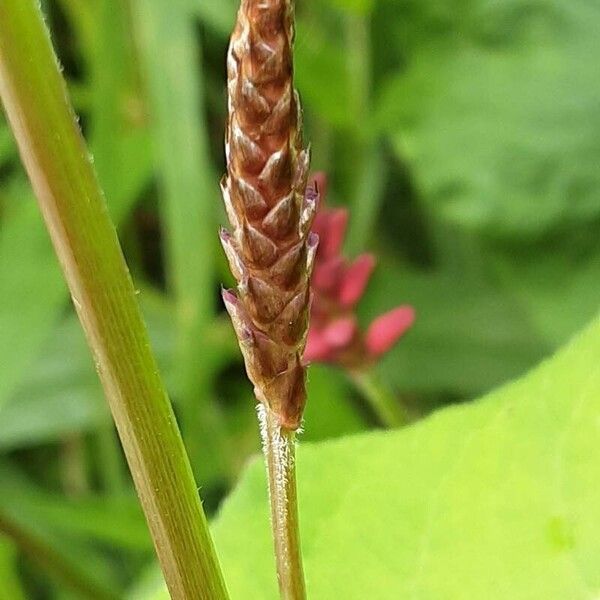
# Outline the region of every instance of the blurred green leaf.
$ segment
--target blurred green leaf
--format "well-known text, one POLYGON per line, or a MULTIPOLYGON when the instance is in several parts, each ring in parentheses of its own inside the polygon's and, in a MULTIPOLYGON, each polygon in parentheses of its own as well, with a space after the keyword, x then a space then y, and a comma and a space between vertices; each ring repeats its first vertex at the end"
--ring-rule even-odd
POLYGON ((220 203, 218 181, 209 153, 208 131, 204 119, 204 81, 200 48, 190 13, 176 4, 168 5, 159 0, 139 0, 134 4, 133 19, 139 34, 142 63, 146 77, 153 129, 154 153, 161 194, 161 209, 166 245, 167 281, 175 298, 178 335, 178 349, 174 364, 177 375, 184 439, 194 467, 199 465, 198 457, 209 452, 214 455, 214 462, 218 467, 224 455, 223 423, 212 398, 211 375, 204 360, 206 331, 215 313, 215 251, 217 236, 217 208, 220 203))
POLYGON ((18 571, 17 553, 15 548, 8 538, 0 535, 0 600, 26 600, 26 596, 21 583, 18 571))
POLYGON ((112 568, 100 553, 90 546, 56 535, 45 523, 29 512, 23 502, 23 490, 21 477, 15 478, 15 472, 2 466, 2 494, 0 500, 0 533, 8 537, 26 558, 46 571, 50 578, 63 586, 77 593, 80 597, 98 600, 113 600, 118 597, 116 579, 112 568), (15 497, 10 493, 16 486, 21 493, 15 497))
POLYGON ((15 152, 14 143, 12 137, 3 117, 0 115, 0 164, 6 160, 9 156, 15 152))
POLYGON ((295 51, 295 72, 296 82, 304 105, 332 125, 345 126, 352 124, 352 114, 348 109, 346 104, 351 92, 350 74, 347 68, 344 47, 333 39, 329 30, 317 23, 300 21, 297 26, 297 33, 295 51))
MULTIPOLYGON (((74 34, 73 39, 83 54, 86 61, 91 64, 94 60, 98 59, 102 60, 102 57, 95 57, 94 53, 97 48, 97 34, 101 32, 101 28, 97 27, 98 19, 98 7, 101 3, 90 3, 79 0, 54 0, 61 8, 69 24, 73 28, 74 34)), ((116 69, 120 68, 120 65, 115 65, 116 69)))
POLYGON ((551 348, 561 344, 596 313, 600 304, 600 250, 595 226, 588 232, 580 231, 579 235, 536 245, 512 246, 509 251, 489 251, 489 262, 494 267, 500 281, 527 315, 530 322, 551 348))
POLYGON ((35 356, 57 321, 59 310, 64 306, 66 298, 66 287, 63 281, 37 206, 34 202, 30 191, 21 186, 22 196, 18 199, 21 205, 12 211, 10 217, 4 220, 0 234, 0 326, 2 341, 0 348, 0 407, 6 402, 33 362, 35 356))
POLYGON ((356 403, 352 402, 348 381, 342 370, 334 367, 315 364, 308 369, 308 400, 304 416, 304 432, 300 439, 310 441, 328 439, 362 431, 365 426, 364 420, 356 403))
MULTIPOLYGON (((379 126, 388 133, 399 156, 410 164, 427 208, 449 222, 492 236, 536 236, 581 224, 600 215, 600 178, 597 164, 600 159, 600 87, 597 83, 595 57, 599 50, 600 11, 590 3, 521 0, 499 3, 471 0, 460 9, 425 15, 410 25, 423 28, 415 46, 407 49, 407 68, 390 79, 381 96, 377 118, 379 126)), ((451 3, 441 2, 440 7, 449 7, 451 3)))
POLYGON ((182 4, 187 6, 192 13, 197 15, 201 20, 211 27, 218 33, 224 37, 228 37, 233 28, 237 8, 237 4, 235 0, 179 0, 182 4))
POLYGON ((433 392, 441 390, 462 396, 480 393, 519 375, 538 361, 551 348, 532 325, 524 308, 510 295, 480 279, 476 280, 463 277, 458 286, 456 275, 449 271, 422 273, 383 262, 378 268, 361 307, 361 312, 365 317, 372 318, 401 304, 409 304, 415 307, 417 316, 414 326, 390 353, 385 356, 379 367, 385 379, 401 390, 417 392, 433 392))
POLYGON ((345 11, 362 15, 367 14, 372 10, 375 4, 375 0, 327 0, 332 6, 337 7, 345 11))
POLYGON ((117 498, 95 497, 86 497, 67 499, 59 494, 46 492, 31 483, 16 470, 5 464, 0 464, 2 498, 0 505, 11 514, 16 510, 20 520, 26 522, 33 530, 37 527, 83 543, 100 542, 108 546, 146 553, 151 551, 152 544, 141 508, 134 495, 117 498))
MULTIPOLYGON (((36 445, 57 440, 66 434, 89 431, 100 425, 110 423, 110 418, 91 358, 87 352, 84 338, 76 318, 72 315, 61 322, 46 345, 37 361, 33 363, 27 378, 0 410, 0 451, 36 445)), ((175 343, 174 312, 172 305, 158 294, 146 290, 139 295, 144 316, 148 326, 154 351, 169 388, 178 389, 173 368, 175 343)), ((238 349, 228 322, 224 319, 214 322, 204 339, 207 352, 207 368, 214 370, 221 368, 237 355, 238 349)))

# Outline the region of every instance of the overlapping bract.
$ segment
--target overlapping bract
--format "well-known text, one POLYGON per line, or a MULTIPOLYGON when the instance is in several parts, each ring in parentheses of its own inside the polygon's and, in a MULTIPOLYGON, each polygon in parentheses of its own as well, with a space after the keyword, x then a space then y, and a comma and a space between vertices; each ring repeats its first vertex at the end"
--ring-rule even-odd
POLYGON ((318 200, 316 189, 305 194, 309 164, 309 153, 301 145, 301 111, 292 76, 293 15, 290 0, 243 0, 228 52, 228 81, 229 119, 226 140, 227 174, 222 183, 222 191, 232 231, 221 230, 221 238, 232 272, 238 283, 237 292, 224 291, 223 297, 234 326, 257 399, 277 415, 283 428, 296 429, 300 424, 305 401, 305 369, 301 360, 307 335, 310 297, 309 279, 318 240, 310 231, 318 200))
MULTIPOLYGON (((355 313, 355 306, 363 295, 376 263, 374 255, 364 253, 351 263, 342 256, 341 251, 348 220, 348 212, 344 209, 331 209, 321 206, 314 222, 313 230, 320 238, 312 281, 313 297, 309 335, 304 357, 305 362, 321 362, 336 363, 351 369, 362 367, 388 351, 412 325, 415 315, 411 306, 400 306, 374 320, 364 334, 360 331, 355 313)), ((325 196, 326 180, 324 173, 315 174, 312 187, 321 190, 321 197, 325 196)))

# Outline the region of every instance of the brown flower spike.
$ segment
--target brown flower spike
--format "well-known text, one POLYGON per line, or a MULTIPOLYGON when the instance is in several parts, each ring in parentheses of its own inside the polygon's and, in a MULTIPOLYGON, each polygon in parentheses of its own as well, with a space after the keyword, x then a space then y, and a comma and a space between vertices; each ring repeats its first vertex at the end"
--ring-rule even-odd
POLYGON ((248 375, 254 386, 257 399, 277 416, 282 427, 293 431, 300 426, 305 400, 305 370, 301 360, 306 340, 310 299, 309 279, 316 251, 317 237, 309 233, 318 201, 315 189, 305 194, 309 164, 309 153, 301 144, 301 112, 298 95, 293 86, 292 48, 294 33, 292 0, 242 0, 228 53, 228 98, 229 118, 226 139, 227 174, 222 181, 222 191, 227 212, 233 231, 222 230, 220 235, 232 272, 238 283, 237 293, 225 289, 223 297, 234 326, 244 358, 248 375))

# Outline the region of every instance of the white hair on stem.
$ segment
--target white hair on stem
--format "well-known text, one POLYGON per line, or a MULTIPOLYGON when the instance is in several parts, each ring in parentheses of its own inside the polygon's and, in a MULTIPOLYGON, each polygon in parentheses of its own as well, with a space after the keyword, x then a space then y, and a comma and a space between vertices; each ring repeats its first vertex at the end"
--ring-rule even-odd
MULTIPOLYGON (((275 536, 276 544, 280 545, 281 552, 279 556, 289 558, 290 552, 287 525, 289 514, 290 492, 290 485, 295 483, 289 479, 294 477, 295 459, 296 432, 283 430, 278 421, 276 415, 260 402, 256 408, 259 420, 263 451, 266 465, 271 509, 271 523, 275 536)), ((286 568, 291 567, 287 563, 286 568)))

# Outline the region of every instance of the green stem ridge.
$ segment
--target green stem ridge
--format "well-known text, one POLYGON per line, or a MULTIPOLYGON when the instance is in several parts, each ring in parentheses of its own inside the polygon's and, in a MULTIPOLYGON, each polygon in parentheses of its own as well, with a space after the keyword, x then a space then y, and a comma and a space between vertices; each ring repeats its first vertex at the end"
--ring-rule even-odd
POLYGON ((283 600, 304 600, 306 596, 300 541, 297 493, 296 484, 295 459, 296 432, 280 427, 278 416, 263 404, 257 406, 268 479, 272 530, 280 595, 283 600))
POLYGON ((0 4, 0 95, 67 281, 79 317, 86 334, 127 458, 172 598, 179 600, 217 599, 228 598, 190 466, 169 400, 159 374, 137 303, 134 288, 85 145, 66 94, 66 89, 36 0, 3 0, 0 4))

